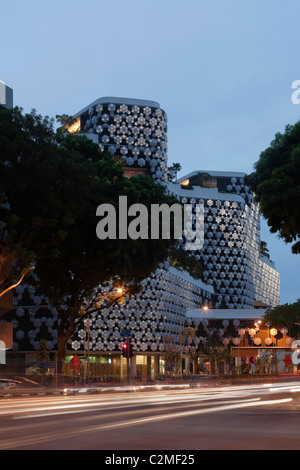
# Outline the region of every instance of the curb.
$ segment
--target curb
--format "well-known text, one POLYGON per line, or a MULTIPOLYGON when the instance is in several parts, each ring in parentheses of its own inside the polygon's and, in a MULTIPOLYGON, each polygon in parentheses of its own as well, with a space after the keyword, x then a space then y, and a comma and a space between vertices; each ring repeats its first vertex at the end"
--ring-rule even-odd
POLYGON ((115 393, 117 392, 122 393, 139 392, 148 391, 158 391, 163 389, 167 390, 174 389, 183 389, 190 388, 190 384, 178 384, 174 385, 168 384, 170 385, 127 386, 105 387, 66 387, 62 390, 42 391, 8 391, 0 393, 0 399, 10 398, 40 396, 61 395, 65 396, 76 395, 90 394, 115 393))

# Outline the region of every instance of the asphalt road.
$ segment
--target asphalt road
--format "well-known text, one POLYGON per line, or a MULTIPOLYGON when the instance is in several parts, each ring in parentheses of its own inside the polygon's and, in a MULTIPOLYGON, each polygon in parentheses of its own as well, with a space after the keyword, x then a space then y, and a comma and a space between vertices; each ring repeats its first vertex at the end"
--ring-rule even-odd
POLYGON ((250 386, 184 389, 180 390, 134 391, 123 393, 76 394, 66 396, 2 398, 0 402, 0 450, 104 450, 110 458, 115 450, 187 451, 198 450, 300 450, 300 385, 295 383, 283 383, 279 385, 250 386))

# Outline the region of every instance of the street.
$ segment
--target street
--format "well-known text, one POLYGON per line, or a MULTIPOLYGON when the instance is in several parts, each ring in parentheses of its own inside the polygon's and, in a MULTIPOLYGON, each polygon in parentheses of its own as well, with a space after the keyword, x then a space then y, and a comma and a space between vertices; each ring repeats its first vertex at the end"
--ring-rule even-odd
POLYGON ((213 387, 205 387, 150 391, 132 390, 124 392, 96 394, 80 393, 63 396, 46 396, 2 398, 0 402, 0 450, 105 450, 110 458, 115 450, 159 450, 163 451, 190 450, 275 450, 300 449, 300 387, 298 383, 282 383, 277 384, 213 387))

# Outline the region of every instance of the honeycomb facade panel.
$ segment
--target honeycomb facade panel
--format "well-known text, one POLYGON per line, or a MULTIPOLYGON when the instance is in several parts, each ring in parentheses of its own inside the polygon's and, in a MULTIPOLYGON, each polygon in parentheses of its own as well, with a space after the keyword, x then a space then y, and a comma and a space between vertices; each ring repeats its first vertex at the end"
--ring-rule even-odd
POLYGON ((119 156, 124 162, 126 167, 138 170, 143 169, 158 182, 163 183, 167 181, 167 116, 158 103, 144 100, 132 100, 124 98, 107 97, 101 98, 76 114, 74 118, 80 118, 80 131, 93 137, 99 144, 102 151, 108 151, 114 155, 119 156))
POLYGON ((204 283, 213 286, 217 297, 216 307, 232 309, 253 308, 255 301, 259 301, 269 306, 275 306, 279 304, 280 298, 280 284, 279 275, 274 266, 262 259, 260 255, 260 221, 259 206, 253 202, 253 195, 244 182, 242 173, 231 174, 227 172, 196 172, 181 179, 183 181, 192 180, 188 190, 183 186, 179 187, 173 184, 169 185, 169 190, 178 196, 182 203, 204 204, 205 210, 205 240, 203 249, 195 254, 204 266, 204 283), (198 184, 195 177, 201 173, 215 178, 215 188, 210 188, 198 184), (193 186, 193 177, 196 184, 193 186))
MULTIPOLYGON (((227 172, 194 172, 179 180, 179 184, 167 182, 167 116, 158 103, 150 101, 108 97, 98 99, 75 115, 76 131, 88 135, 104 151, 108 151, 122 158, 128 174, 142 171, 152 176, 154 180, 164 185, 169 193, 175 195, 181 204, 191 204, 193 216, 191 227, 195 231, 195 216, 197 204, 204 207, 204 243, 201 249, 192 252, 203 268, 203 277, 201 281, 193 278, 185 271, 177 270, 167 262, 159 266, 155 272, 143 281, 141 293, 125 300, 123 304, 102 310, 90 317, 90 352, 121 353, 124 330, 130 330, 134 352, 142 353, 164 353, 166 341, 178 342, 187 310, 200 308, 206 304, 216 309, 236 310, 253 308, 256 300, 268 306, 276 306, 279 302, 280 279, 274 265, 260 256, 260 223, 259 208, 253 201, 253 195, 244 182, 244 174, 227 172), (186 186, 182 185, 183 180, 190 183, 186 186)), ((40 339, 46 339, 49 351, 57 349, 57 328, 59 321, 56 311, 49 306, 47 300, 31 287, 24 284, 15 290, 15 347, 21 351, 37 350, 40 339)), ((69 342, 68 347, 72 352, 83 351, 87 349, 87 320, 69 342)))
MULTIPOLYGON (((127 299, 121 306, 113 306, 101 311, 90 318, 90 349, 95 351, 102 350, 110 352, 122 350, 123 337, 122 332, 129 329, 131 336, 131 343, 135 352, 164 352, 166 340, 178 341, 183 322, 185 311, 189 308, 197 308, 201 302, 210 304, 213 294, 213 289, 207 286, 201 281, 196 281, 186 273, 179 271, 165 262, 151 276, 142 282, 142 292, 127 299)), ((86 338, 82 329, 72 340, 69 345, 72 349, 84 350, 86 338)))

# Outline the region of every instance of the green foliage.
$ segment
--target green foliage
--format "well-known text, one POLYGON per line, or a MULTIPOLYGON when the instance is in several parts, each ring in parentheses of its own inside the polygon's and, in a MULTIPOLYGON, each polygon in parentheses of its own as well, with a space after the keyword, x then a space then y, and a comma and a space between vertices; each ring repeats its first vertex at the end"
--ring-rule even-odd
POLYGON ((265 241, 261 241, 260 244, 260 254, 268 258, 269 260, 270 258, 269 249, 267 247, 267 243, 265 241))
POLYGON ((41 340, 39 343, 39 348, 37 352, 36 353, 37 360, 38 360, 41 362, 45 361, 49 361, 50 356, 48 351, 47 348, 47 344, 46 346, 47 341, 45 340, 41 340))
POLYGON ((269 324, 275 327, 290 327, 298 323, 300 324, 300 298, 296 302, 289 304, 288 303, 281 305, 275 306, 277 307, 267 309, 263 320, 265 324, 269 324))
POLYGON ((274 139, 266 150, 262 152, 258 160, 254 166, 255 171, 245 177, 245 181, 250 187, 255 194, 255 200, 260 203, 261 212, 269 225, 271 233, 277 233, 287 243, 293 243, 292 248, 292 252, 296 254, 300 252, 300 144, 300 121, 293 125, 286 126, 284 134, 277 133, 274 139))
POLYGON ((178 173, 181 169, 181 165, 178 163, 174 163, 169 167, 168 168, 168 174, 167 172, 168 179, 170 182, 174 182, 177 183, 177 175, 178 173))
POLYGON ((173 337, 169 336, 168 336, 164 338, 164 355, 165 363, 168 364, 172 364, 173 368, 172 375, 176 375, 180 370, 181 353, 180 348, 176 341, 173 337))
POLYGON ((16 108, 10 111, 6 110, 0 110, 0 192, 1 196, 0 215, 1 222, 0 227, 0 294, 27 269, 33 265, 37 254, 41 257, 49 250, 56 246, 56 239, 59 238, 58 230, 63 231, 65 226, 63 216, 68 208, 63 206, 64 202, 62 196, 58 194, 58 176, 60 172, 61 159, 55 143, 55 132, 53 126, 54 120, 38 115, 34 109, 30 114, 23 115, 22 109, 16 108))
POLYGON ((69 126, 73 124, 76 120, 76 119, 72 117, 74 116, 70 116, 66 114, 62 114, 64 115, 56 115, 56 119, 61 125, 65 127, 65 126, 69 126))
POLYGON ((141 281, 153 272, 159 264, 167 259, 169 248, 176 244, 177 240, 108 239, 100 241, 96 235, 96 209, 101 204, 113 204, 118 213, 119 196, 128 196, 128 206, 138 202, 149 208, 151 203, 172 204, 178 200, 167 195, 163 186, 156 184, 150 176, 138 175, 130 179, 124 178, 122 162, 110 154, 101 152, 99 147, 84 135, 56 134, 53 128, 53 120, 43 118, 34 111, 30 114, 23 115, 21 108, 10 111, 0 111, 0 185, 1 203, 0 210, 2 250, 2 259, 4 254, 22 270, 34 263, 37 284, 59 313, 60 321, 58 334, 60 359, 65 352, 65 345, 83 319, 82 312, 95 311, 95 302, 99 302, 99 310, 116 301, 121 302, 125 295, 94 296, 98 286, 121 285, 126 286, 126 295, 137 292, 141 281))
POLYGON ((170 264, 174 266, 176 269, 183 270, 187 272, 195 279, 202 279, 203 275, 203 267, 200 261, 197 260, 194 255, 189 253, 183 247, 175 246, 170 248, 169 253, 170 259, 169 257, 170 264))
POLYGON ((201 353, 208 356, 209 357, 214 357, 219 359, 230 356, 230 349, 226 346, 224 346, 222 342, 222 338, 219 334, 218 331, 214 330, 211 334, 206 336, 206 341, 202 343, 200 343, 199 349, 201 353))
POLYGON ((187 323, 185 327, 182 329, 181 334, 181 340, 183 345, 188 346, 191 341, 196 338, 196 332, 195 328, 192 327, 190 323, 187 323))

